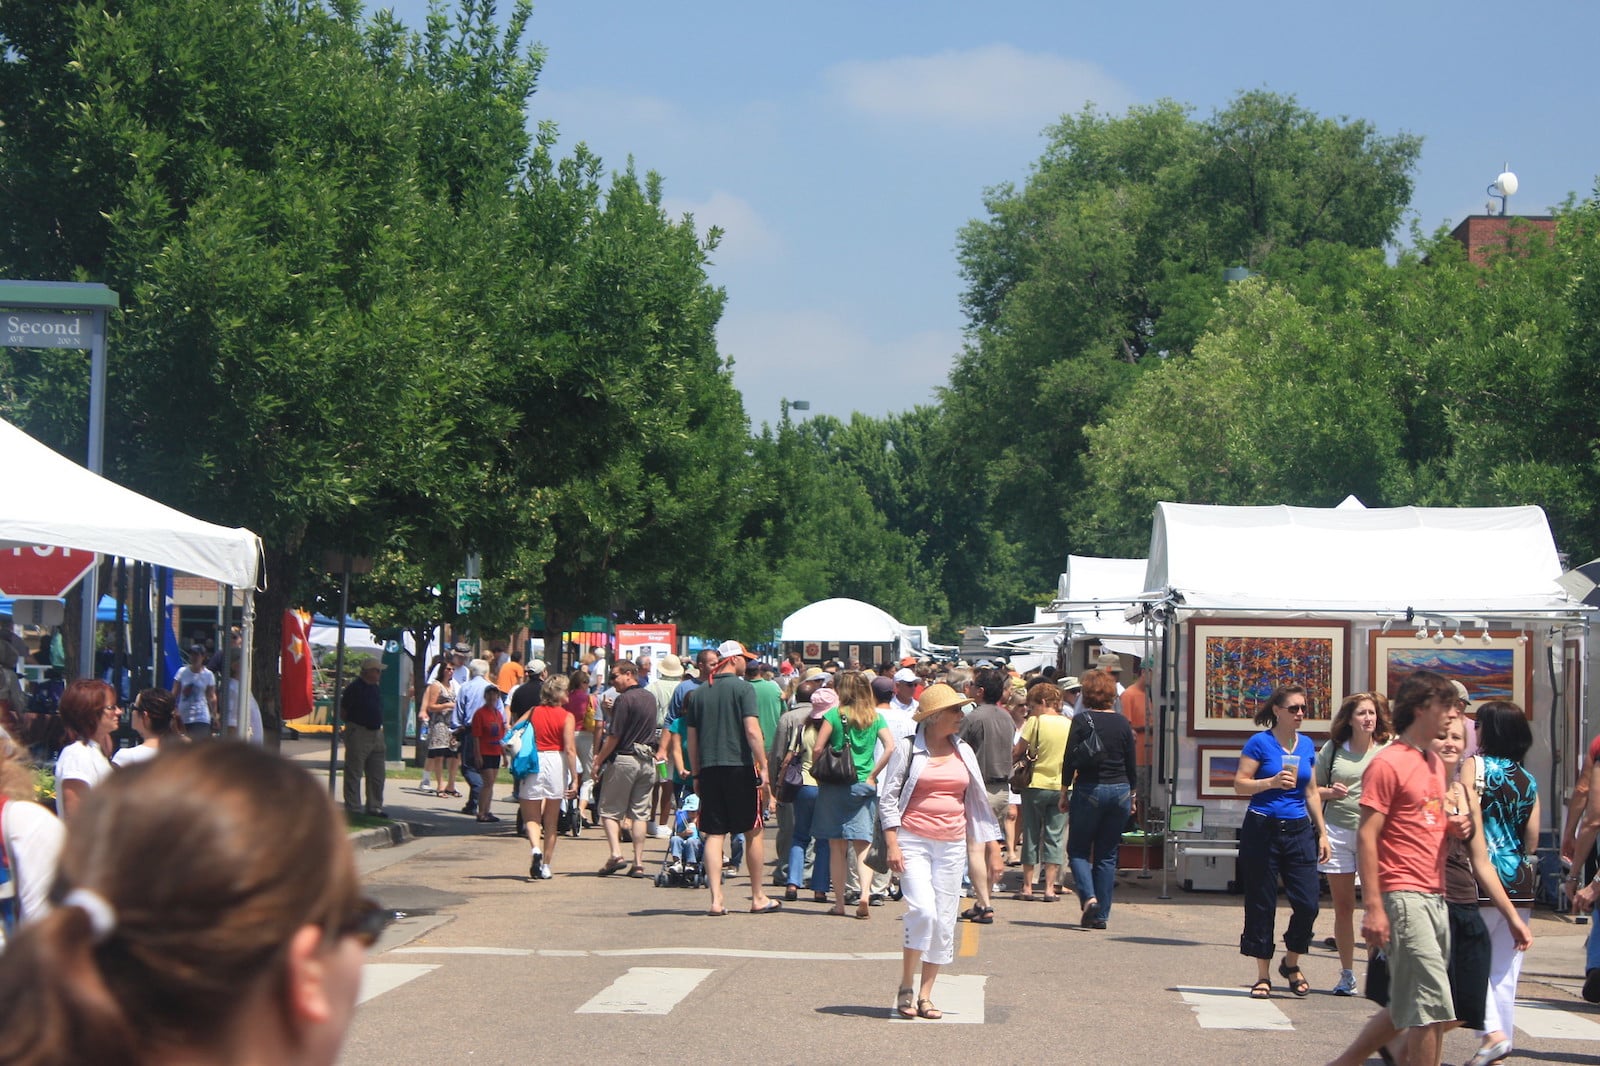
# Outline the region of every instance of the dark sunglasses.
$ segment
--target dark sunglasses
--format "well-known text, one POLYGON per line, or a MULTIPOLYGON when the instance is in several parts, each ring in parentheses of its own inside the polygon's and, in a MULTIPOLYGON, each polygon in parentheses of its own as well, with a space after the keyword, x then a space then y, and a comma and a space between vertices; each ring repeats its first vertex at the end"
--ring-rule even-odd
POLYGON ((355 904, 353 909, 336 928, 337 937, 353 937, 365 948, 370 948, 395 919, 395 912, 386 908, 370 897, 363 897, 355 904))

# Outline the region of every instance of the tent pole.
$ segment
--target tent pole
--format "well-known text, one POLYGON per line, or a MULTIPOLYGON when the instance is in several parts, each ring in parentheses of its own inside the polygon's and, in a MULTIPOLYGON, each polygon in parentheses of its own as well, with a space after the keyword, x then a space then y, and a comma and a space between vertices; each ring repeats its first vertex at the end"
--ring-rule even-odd
POLYGON ((328 769, 328 786, 330 798, 336 795, 335 781, 337 765, 340 701, 343 689, 346 631, 345 625, 349 607, 349 593, 353 562, 350 553, 344 552, 343 557, 340 603, 337 634, 334 690, 330 702, 330 749, 328 769))
MULTIPOLYGON (((241 633, 241 646, 239 654, 239 679, 236 718, 236 736, 242 740, 248 737, 248 723, 250 717, 246 710, 250 705, 252 678, 252 655, 255 620, 255 588, 249 586, 243 590, 243 599, 241 633)), ((230 587, 229 594, 230 607, 232 598, 230 587)))

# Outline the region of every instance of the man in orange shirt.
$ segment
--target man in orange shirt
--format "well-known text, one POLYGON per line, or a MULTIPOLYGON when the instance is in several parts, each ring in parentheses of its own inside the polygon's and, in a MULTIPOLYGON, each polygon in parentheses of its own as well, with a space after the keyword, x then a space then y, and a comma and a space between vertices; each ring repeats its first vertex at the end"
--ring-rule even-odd
POLYGON ((525 680, 525 670, 521 662, 520 653, 512 652, 499 670, 496 679, 496 686, 502 693, 511 694, 525 680))
POLYGON ((1141 825, 1143 821, 1142 805, 1145 797, 1150 796, 1150 750, 1151 730, 1149 726, 1149 696, 1150 660, 1144 658, 1140 663, 1136 680, 1122 692, 1120 709, 1130 723, 1135 739, 1136 780, 1133 784, 1136 797, 1134 812, 1135 818, 1141 825))

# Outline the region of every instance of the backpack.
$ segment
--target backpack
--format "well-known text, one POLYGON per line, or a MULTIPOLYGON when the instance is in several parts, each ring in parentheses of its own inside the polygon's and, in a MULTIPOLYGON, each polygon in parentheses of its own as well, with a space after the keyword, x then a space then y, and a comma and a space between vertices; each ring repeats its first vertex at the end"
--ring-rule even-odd
POLYGON ((508 732, 503 740, 503 749, 512 753, 509 765, 514 778, 519 779, 540 773, 539 755, 532 727, 531 720, 526 720, 508 732))

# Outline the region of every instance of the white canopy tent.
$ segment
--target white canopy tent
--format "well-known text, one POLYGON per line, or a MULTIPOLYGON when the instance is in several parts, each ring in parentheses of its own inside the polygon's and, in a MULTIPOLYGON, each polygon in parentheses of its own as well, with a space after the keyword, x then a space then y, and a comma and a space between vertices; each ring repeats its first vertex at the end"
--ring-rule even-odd
POLYGON ((73 548, 165 566, 244 590, 245 600, 241 682, 248 691, 255 591, 260 575, 261 539, 244 528, 229 528, 201 521, 88 471, 4 420, 0 420, 0 451, 8 464, 8 491, 0 496, 0 549, 39 545, 73 548))
POLYGON ((1127 608, 1142 598, 1147 560, 1069 555, 1066 568, 1059 577, 1057 596, 1048 608, 1036 608, 1034 622, 1008 626, 985 627, 985 635, 992 645, 1010 647, 1045 662, 1054 662, 1060 646, 1082 641, 1093 641, 1121 654, 1142 657, 1147 653, 1144 623, 1125 619, 1127 608))
MULTIPOLYGON (((1471 639, 1492 629, 1521 632, 1533 680, 1525 695, 1536 733, 1529 768, 1560 791, 1572 758, 1570 729, 1557 722, 1553 710, 1571 673, 1563 674, 1563 656, 1583 655, 1590 610, 1568 595, 1556 581, 1563 572, 1547 519, 1539 507, 1366 509, 1352 497, 1338 508, 1238 507, 1161 503, 1156 508, 1143 592, 1135 609, 1153 622, 1160 641, 1161 766, 1171 803, 1198 802, 1201 750, 1243 743, 1250 731, 1208 734, 1190 718, 1196 672, 1186 624, 1197 620, 1240 619, 1266 627, 1283 620, 1323 620, 1349 628, 1343 661, 1351 691, 1364 690, 1376 672, 1369 660, 1375 634, 1400 635, 1428 623, 1439 642, 1446 627, 1471 639)), ((1226 823, 1242 817, 1244 801, 1211 798, 1226 823)), ((1559 819, 1560 795, 1548 804, 1547 818, 1559 819)))
POLYGON ((780 628, 779 641, 786 642, 851 643, 865 645, 887 645, 896 658, 908 654, 926 635, 926 631, 903 625, 886 611, 865 602, 848 598, 831 598, 809 604, 785 618, 780 628))

